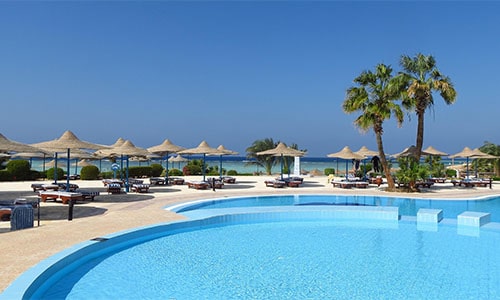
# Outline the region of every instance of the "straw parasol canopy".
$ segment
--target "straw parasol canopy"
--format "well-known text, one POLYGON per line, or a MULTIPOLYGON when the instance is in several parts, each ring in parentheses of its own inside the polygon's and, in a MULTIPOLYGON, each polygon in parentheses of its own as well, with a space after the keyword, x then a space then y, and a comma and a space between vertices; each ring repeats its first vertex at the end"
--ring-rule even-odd
POLYGON ((328 154, 327 157, 337 158, 346 159, 357 159, 359 160, 364 159, 364 156, 356 153, 351 150, 348 146, 345 146, 341 151, 334 153, 328 154))
POLYGON ((207 155, 212 154, 216 154, 219 152, 216 148, 212 148, 204 139, 197 147, 193 148, 185 149, 177 152, 180 154, 202 154, 207 155))
POLYGON ((346 172, 345 176, 347 181, 348 177, 348 160, 352 159, 361 160, 365 158, 363 155, 358 154, 354 152, 347 146, 345 146, 341 151, 334 153, 328 154, 327 157, 338 158, 344 159, 346 162, 346 172))
POLYGON ((184 148, 176 145, 172 143, 169 139, 165 139, 161 144, 147 148, 148 151, 159 155, 167 155, 167 157, 169 153, 175 153, 179 151, 186 149, 184 148))
POLYGON ((284 156, 293 157, 299 157, 304 156, 305 152, 295 149, 286 146, 284 143, 280 142, 275 148, 255 153, 258 155, 264 155, 281 156, 281 179, 283 179, 283 158, 284 156))
POLYGON ((57 139, 49 141, 32 144, 32 146, 54 152, 67 150, 68 149, 89 149, 96 150, 100 149, 109 148, 108 146, 101 145, 93 143, 80 140, 73 132, 67 130, 57 139))
POLYGON ((0 152, 7 152, 5 153, 14 152, 30 152, 42 153, 47 152, 35 146, 33 146, 10 140, 0 133, 0 152))
POLYGON ((302 151, 288 147, 283 143, 281 141, 275 148, 263 151, 256 153, 258 155, 263 155, 284 156, 291 156, 296 157, 296 156, 300 157, 305 155, 306 154, 302 151))
POLYGON ((451 155, 450 154, 450 158, 457 158, 461 157, 462 158, 466 158, 466 175, 468 179, 469 177, 469 158, 487 158, 485 157, 489 155, 487 154, 482 152, 478 149, 471 150, 469 147, 464 147, 463 150, 455 154, 451 155))
POLYGON ((161 156, 165 156, 167 160, 166 163, 166 176, 165 176, 168 183, 168 155, 171 153, 176 153, 180 151, 185 149, 186 148, 173 144, 169 139, 165 139, 161 144, 147 148, 150 152, 161 156))
POLYGON ((423 150, 423 152, 429 153, 429 155, 438 156, 446 156, 449 154, 438 150, 431 146, 430 146, 423 150))
POLYGON ((220 177, 221 179, 223 174, 222 163, 222 156, 229 155, 237 155, 238 153, 238 152, 226 149, 222 144, 216 148, 219 152, 216 154, 210 154, 213 155, 219 155, 220 157, 220 165, 219 169, 220 173, 220 177))
POLYGON ((378 151, 374 151, 369 149, 365 146, 363 146, 357 151, 353 153, 355 153, 361 155, 365 157, 378 156, 379 154, 379 152, 378 151))
POLYGON ((184 162, 188 161, 188 159, 180 155, 176 155, 178 156, 173 156, 168 159, 169 162, 184 162))
POLYGON ((113 148, 118 147, 122 145, 126 140, 120 137, 115 141, 115 143, 108 147, 113 148))
POLYGON ((123 144, 117 147, 112 148, 108 149, 103 149, 98 153, 105 156, 106 157, 117 157, 122 155, 129 156, 133 156, 146 157, 151 154, 149 151, 143 148, 137 147, 129 140, 126 140, 123 144))
MULTIPOLYGON (((391 155, 396 158, 405 157, 409 157, 411 156, 416 157, 417 153, 417 149, 413 144, 412 146, 405 148, 403 151, 396 154, 391 155)), ((422 150, 421 153, 421 155, 432 155, 434 154, 422 150)))
POLYGON ((203 177, 203 181, 205 181, 205 157, 206 155, 217 154, 219 150, 215 148, 210 147, 208 143, 204 140, 198 145, 198 147, 187 149, 180 151, 177 152, 180 154, 202 154, 203 156, 203 165, 202 169, 203 177))

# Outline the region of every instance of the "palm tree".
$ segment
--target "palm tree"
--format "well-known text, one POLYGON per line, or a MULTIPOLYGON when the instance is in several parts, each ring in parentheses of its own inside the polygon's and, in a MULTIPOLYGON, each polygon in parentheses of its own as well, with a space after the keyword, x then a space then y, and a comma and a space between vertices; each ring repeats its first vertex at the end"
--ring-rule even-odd
POLYGON ((401 56, 400 64, 405 71, 400 73, 402 83, 403 99, 402 103, 405 108, 415 111, 418 120, 416 142, 416 158, 418 162, 420 159, 423 145, 424 131, 424 115, 426 110, 434 105, 433 92, 439 92, 446 104, 454 104, 456 97, 456 92, 450 79, 442 74, 436 67, 436 62, 433 56, 430 55, 426 56, 420 53, 413 58, 405 55, 401 56))
POLYGON ((254 141, 252 145, 246 149, 247 154, 247 158, 252 159, 252 158, 256 160, 258 165, 264 167, 266 171, 267 175, 271 175, 272 171, 272 166, 278 162, 277 157, 270 155, 257 155, 256 153, 267 150, 275 148, 277 145, 272 138, 266 138, 266 139, 254 141))
POLYGON ((364 132, 372 128, 375 134, 381 163, 388 183, 388 190, 394 190, 395 186, 385 154, 382 138, 383 132, 383 122, 388 119, 393 115, 397 118, 398 126, 401 126, 404 118, 404 114, 400 106, 394 102, 399 98, 398 86, 396 80, 392 75, 392 67, 382 64, 378 64, 375 69, 375 72, 369 71, 363 72, 353 80, 358 86, 349 88, 343 106, 343 111, 349 114, 360 110, 361 114, 353 123, 364 132))

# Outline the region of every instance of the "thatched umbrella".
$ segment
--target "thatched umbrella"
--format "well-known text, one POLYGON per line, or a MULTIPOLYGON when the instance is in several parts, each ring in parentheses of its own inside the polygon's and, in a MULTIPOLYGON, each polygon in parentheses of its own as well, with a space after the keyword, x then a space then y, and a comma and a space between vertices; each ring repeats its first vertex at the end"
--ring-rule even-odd
MULTIPOLYGON (((80 140, 73 132, 67 130, 57 139, 49 141, 32 144, 32 146, 38 147, 45 150, 49 151, 54 152, 56 161, 55 169, 57 169, 57 158, 58 152, 66 151, 68 160, 67 163, 67 172, 69 172, 70 164, 70 154, 71 150, 80 149, 85 149, 96 150, 101 149, 109 147, 93 143, 80 140)), ((68 173, 67 180, 67 191, 69 191, 69 183, 70 177, 68 173)), ((53 176, 55 177, 55 182, 57 182, 57 176, 53 176)))
POLYGON ((216 148, 219 152, 216 154, 209 154, 212 155, 219 155, 220 157, 220 177, 222 180, 222 156, 227 155, 237 155, 238 153, 238 152, 226 149, 222 144, 216 148))
POLYGON ((258 155, 265 155, 280 156, 281 158, 281 179, 283 179, 283 158, 284 156, 291 157, 300 157, 306 154, 305 153, 305 152, 295 149, 286 146, 284 143, 280 142, 275 148, 255 153, 258 155))
POLYGON ((469 178, 469 158, 480 158, 485 156, 489 154, 487 154, 482 152, 478 149, 472 150, 468 147, 464 147, 463 150, 455 154, 451 155, 450 154, 450 158, 455 158, 459 157, 466 158, 466 177, 469 178))
POLYGON ((344 159, 346 162, 346 180, 348 180, 348 161, 353 159, 360 160, 364 158, 365 157, 361 155, 354 152, 347 146, 345 146, 341 151, 334 153, 328 154, 327 157, 338 158, 344 159))
POLYGON ((177 156, 171 156, 168 160, 168 162, 171 162, 174 167, 174 163, 177 162, 179 163, 179 170, 180 168, 180 164, 181 162, 185 162, 189 161, 188 159, 180 155, 175 155, 177 156))
POLYGON ((423 150, 423 152, 429 153, 429 155, 434 156, 446 156, 449 154, 438 150, 431 146, 430 146, 423 150))
POLYGON ((168 157, 170 153, 176 153, 180 151, 186 149, 184 148, 176 145, 172 143, 169 139, 165 139, 162 144, 157 145, 149 148, 147 150, 152 153, 160 155, 165 157, 166 167, 166 174, 165 179, 167 183, 168 181, 168 163, 169 159, 168 157))
POLYGON ((206 155, 215 154, 219 153, 217 152, 219 151, 215 148, 210 147, 206 141, 202 141, 197 147, 183 150, 178 152, 180 154, 202 154, 203 156, 203 165, 202 167, 203 181, 205 181, 205 161, 206 155))
POLYGON ((129 190, 129 171, 128 173, 129 165, 129 157, 146 157, 151 154, 149 151, 143 148, 137 147, 130 141, 126 140, 123 144, 117 147, 106 149, 99 151, 99 155, 104 157, 115 158, 121 157, 121 162, 123 165, 123 158, 126 157, 126 183, 125 181, 126 192, 130 191, 129 190))
MULTIPOLYGON (((391 155, 396 158, 404 157, 408 157, 413 156, 411 157, 416 157, 417 151, 416 147, 413 145, 411 146, 406 148, 402 151, 398 153, 391 155)), ((421 155, 432 155, 434 154, 422 150, 421 153, 421 155)))
MULTIPOLYGON (((355 153, 363 156, 363 164, 365 167, 365 159, 369 157, 374 157, 380 154, 379 153, 379 152, 368 149, 366 146, 362 146, 358 151, 354 152, 355 153)), ((366 168, 363 168, 363 174, 365 177, 365 172, 366 168)), ((373 162, 373 159, 372 160, 373 162)))
POLYGON ((8 153, 13 152, 26 152, 41 153, 45 153, 47 152, 35 146, 33 146, 10 140, 0 133, 0 152, 4 152, 8 153))

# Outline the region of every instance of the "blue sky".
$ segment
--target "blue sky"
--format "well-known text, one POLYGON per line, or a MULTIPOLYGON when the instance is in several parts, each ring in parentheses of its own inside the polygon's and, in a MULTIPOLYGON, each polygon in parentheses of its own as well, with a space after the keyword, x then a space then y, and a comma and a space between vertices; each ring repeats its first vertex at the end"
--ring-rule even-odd
MULTIPOLYGON (((345 115, 341 107, 347 89, 357 75, 379 63, 390 64, 397 73, 400 55, 429 54, 435 56, 439 70, 451 78, 458 93, 456 104, 449 106, 436 94, 434 109, 426 114, 424 146, 430 145, 445 152, 456 153, 465 146, 478 147, 487 141, 500 145, 500 131, 496 122, 500 110, 499 93, 500 39, 499 2, 444 2, 282 1, 156 1, 8 2, 0 2, 0 95, 2 106, 0 133, 15 141, 34 143, 57 138, 66 130, 71 130, 82 140, 111 145, 119 137, 129 139, 138 146, 146 148, 160 143, 167 138, 179 145, 190 148, 205 140, 213 147, 222 144, 245 155, 245 149, 256 140, 270 138, 308 150, 308 156, 323 157, 347 145, 356 150, 363 145, 376 150, 375 136, 371 131, 363 135, 352 123, 358 114, 345 115)), ((411 113, 399 129, 393 121, 385 122, 383 139, 387 153, 396 153, 415 142, 416 117, 411 113)))

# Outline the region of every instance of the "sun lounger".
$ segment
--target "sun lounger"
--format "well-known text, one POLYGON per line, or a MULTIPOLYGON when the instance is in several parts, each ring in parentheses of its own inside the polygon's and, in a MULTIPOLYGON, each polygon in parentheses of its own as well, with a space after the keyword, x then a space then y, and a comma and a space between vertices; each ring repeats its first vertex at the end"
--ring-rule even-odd
POLYGON ((149 192, 149 187, 151 187, 147 184, 134 184, 131 186, 131 190, 138 193, 145 193, 149 192))
POLYGON ((209 184, 210 188, 216 188, 220 189, 223 188, 224 184, 224 182, 218 178, 207 178, 206 182, 209 184))
MULTIPOLYGON (((70 182, 69 187, 69 191, 72 192, 76 191, 79 187, 77 184, 71 184, 70 182)), ((66 191, 67 183, 58 183, 59 189, 57 190, 66 191)))
POLYGON ((265 183, 267 187, 282 188, 286 186, 286 182, 285 181, 277 180, 266 180, 265 183))
POLYGON ((48 200, 55 200, 53 201, 61 200, 63 204, 67 204, 70 200, 75 202, 79 200, 83 200, 83 197, 81 193, 68 192, 52 191, 43 191, 39 193, 42 202, 46 202, 48 200))
POLYGON ((107 186, 107 190, 108 194, 117 194, 121 193, 122 186, 118 183, 108 183, 107 186))
POLYGON ((445 183, 446 179, 447 178, 443 178, 433 177, 428 179, 430 180, 429 181, 436 183, 445 183))
POLYGON ((355 182, 345 181, 333 181, 331 182, 333 186, 333 187, 337 187, 344 188, 344 189, 351 188, 356 186, 356 184, 355 182))
POLYGON ((10 207, 4 207, 0 206, 0 221, 9 221, 11 216, 12 208, 10 207))
POLYGON ((415 183, 415 186, 418 188, 431 188, 434 183, 435 182, 429 181, 419 181, 415 183))
POLYGON ((228 176, 223 176, 222 179, 223 182, 226 183, 234 184, 236 182, 236 178, 228 176))
POLYGON ((202 189, 206 189, 209 188, 209 184, 207 182, 201 181, 189 181, 187 182, 188 188, 202 189))
POLYGON ((81 193, 83 198, 83 200, 87 200, 94 201, 94 199, 95 197, 100 195, 100 192, 96 191, 84 191, 80 190, 79 193, 81 193))
POLYGON ((104 186, 108 186, 110 184, 118 184, 122 187, 124 186, 124 182, 122 180, 114 179, 103 179, 102 181, 104 185, 104 186))
POLYGON ((150 185, 165 185, 166 181, 165 178, 161 177, 151 177, 150 180, 150 185))
POLYGON ((144 182, 143 180, 137 179, 130 179, 129 177, 128 182, 129 186, 131 186, 135 184, 143 184, 144 182))
POLYGON ((169 184, 174 185, 183 185, 185 181, 183 178, 175 177, 169 177, 169 184))

